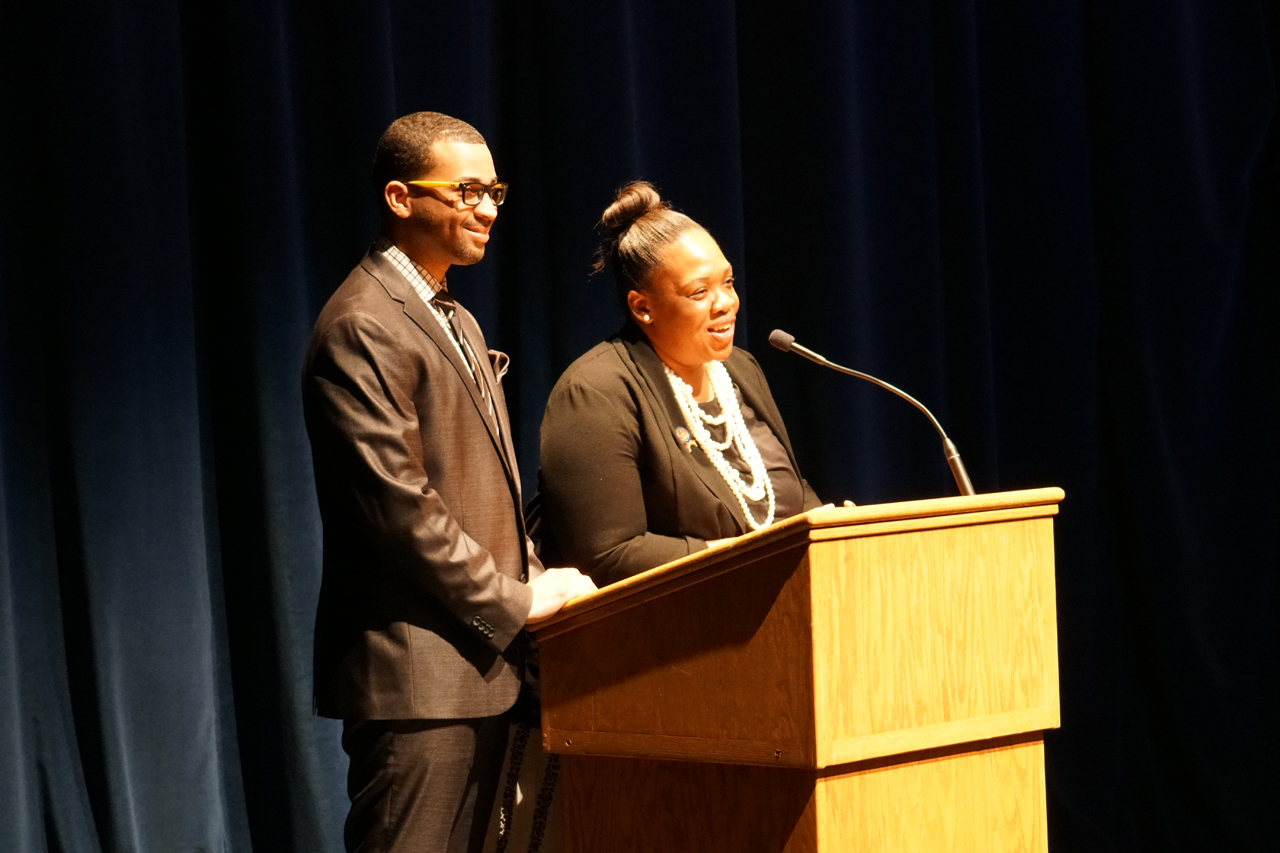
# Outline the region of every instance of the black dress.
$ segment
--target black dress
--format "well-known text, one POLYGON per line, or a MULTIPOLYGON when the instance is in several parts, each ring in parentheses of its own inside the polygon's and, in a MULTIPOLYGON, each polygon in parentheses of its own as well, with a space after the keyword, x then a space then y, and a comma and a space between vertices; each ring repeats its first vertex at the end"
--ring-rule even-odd
MULTIPOLYGON (((539 494, 530 507, 530 531, 545 565, 578 567, 603 586, 705 548, 708 540, 740 535, 751 530, 737 499, 700 447, 689 441, 685 421, 660 360, 642 333, 630 322, 618 335, 592 348, 566 370, 551 393, 542 424, 539 494)), ((777 499, 776 520, 822 504, 800 476, 786 430, 759 365, 747 351, 736 348, 725 365, 740 394, 744 415, 751 414, 753 436, 770 472, 777 499)), ((762 502, 753 508, 755 517, 762 520, 766 512, 762 502)))

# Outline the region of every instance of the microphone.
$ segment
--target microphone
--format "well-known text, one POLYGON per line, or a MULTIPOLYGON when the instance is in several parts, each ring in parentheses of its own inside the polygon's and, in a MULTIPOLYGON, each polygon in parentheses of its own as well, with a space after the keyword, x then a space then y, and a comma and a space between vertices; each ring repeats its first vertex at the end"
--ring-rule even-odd
POLYGON ((962 495, 975 495, 974 490, 955 444, 950 440, 937 420, 927 408, 914 398, 892 385, 867 374, 833 363, 824 357, 795 342, 794 336, 776 328, 769 336, 769 343, 775 348, 784 352, 794 352, 820 365, 866 380, 887 390, 910 402, 928 418, 943 440, 944 456, 962 495))

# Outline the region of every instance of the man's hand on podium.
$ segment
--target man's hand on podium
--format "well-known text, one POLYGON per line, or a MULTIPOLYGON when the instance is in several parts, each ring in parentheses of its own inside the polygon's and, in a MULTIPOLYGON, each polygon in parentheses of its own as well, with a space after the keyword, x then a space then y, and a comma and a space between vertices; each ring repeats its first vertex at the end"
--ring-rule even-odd
POLYGON ((587 576, 583 575, 575 568, 551 568, 528 583, 534 594, 531 610, 526 620, 526 627, 532 626, 553 616, 570 600, 596 591, 597 587, 587 576))

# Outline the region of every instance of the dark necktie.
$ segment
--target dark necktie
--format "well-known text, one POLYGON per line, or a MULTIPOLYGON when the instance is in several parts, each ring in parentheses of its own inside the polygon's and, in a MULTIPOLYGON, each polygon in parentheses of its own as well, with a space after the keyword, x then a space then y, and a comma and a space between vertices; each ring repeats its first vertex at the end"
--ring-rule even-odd
POLYGON ((433 304, 447 319, 454 338, 468 365, 474 381, 487 405, 488 411, 495 424, 497 423, 492 397, 488 391, 478 358, 463 334, 457 312, 456 304, 446 288, 441 288, 432 299, 433 304))

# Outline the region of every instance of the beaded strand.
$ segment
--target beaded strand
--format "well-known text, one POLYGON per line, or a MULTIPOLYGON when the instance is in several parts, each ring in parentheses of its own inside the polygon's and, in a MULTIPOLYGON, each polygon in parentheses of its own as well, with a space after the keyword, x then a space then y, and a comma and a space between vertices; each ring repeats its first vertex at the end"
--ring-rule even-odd
POLYGON ((776 508, 773 487, 763 460, 742 416, 728 371, 721 362, 713 361, 705 366, 713 397, 720 405, 720 415, 709 416, 695 400, 692 387, 665 365, 664 369, 690 431, 737 499, 752 529, 760 529, 772 523, 776 508), (752 481, 749 486, 741 474, 722 454, 731 444, 736 445, 739 453, 748 466, 752 481), (756 522, 748 502, 767 499, 768 512, 763 522, 756 522), (725 441, 716 442, 706 426, 721 424, 726 426, 725 441))

